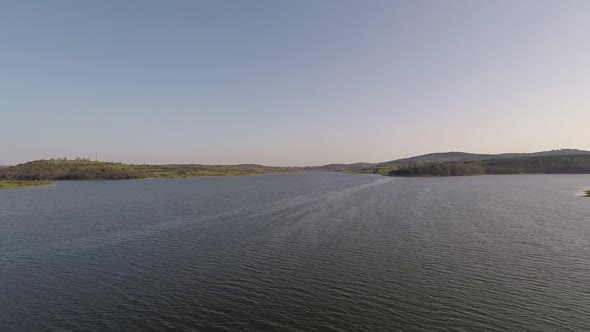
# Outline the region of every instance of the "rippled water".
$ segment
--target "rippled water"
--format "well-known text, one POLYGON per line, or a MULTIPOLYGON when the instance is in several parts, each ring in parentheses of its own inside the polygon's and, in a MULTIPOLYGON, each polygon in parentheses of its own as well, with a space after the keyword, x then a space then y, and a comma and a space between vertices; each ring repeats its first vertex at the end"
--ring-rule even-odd
POLYGON ((55 187, 0 192, 0 330, 159 330, 168 329, 201 330, 370 331, 383 330, 590 331, 590 199, 577 197, 580 190, 590 188, 590 175, 562 175, 490 176, 453 178, 388 178, 375 176, 316 173, 246 177, 102 182, 61 182, 55 187))

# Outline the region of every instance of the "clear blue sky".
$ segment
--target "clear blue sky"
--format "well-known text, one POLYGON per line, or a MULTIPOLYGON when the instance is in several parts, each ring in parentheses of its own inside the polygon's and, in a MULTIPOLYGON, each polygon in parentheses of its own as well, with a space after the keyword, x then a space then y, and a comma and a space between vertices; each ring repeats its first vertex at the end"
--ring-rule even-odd
POLYGON ((590 1, 437 1, 329 1, 325 0, 213 1, 81 1, 0 1, 0 164, 12 164, 33 159, 57 157, 85 157, 128 162, 173 163, 258 163, 274 165, 306 165, 336 162, 381 161, 430 152, 456 150, 488 153, 544 150, 565 147, 590 149, 590 1))

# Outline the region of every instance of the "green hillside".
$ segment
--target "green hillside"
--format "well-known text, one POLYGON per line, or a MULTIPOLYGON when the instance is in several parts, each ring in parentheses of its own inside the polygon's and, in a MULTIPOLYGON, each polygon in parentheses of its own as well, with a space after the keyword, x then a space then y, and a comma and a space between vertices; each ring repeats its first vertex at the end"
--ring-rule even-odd
POLYGON ((590 174, 590 155, 568 155, 566 156, 553 156, 531 157, 504 159, 497 159, 482 161, 452 162, 432 163, 425 163, 415 164, 398 168, 387 173, 391 176, 460 176, 473 175, 496 174, 590 174))
POLYGON ((512 153, 490 154, 459 152, 446 152, 432 153, 384 162, 376 163, 331 164, 320 166, 315 166, 305 167, 305 170, 314 171, 332 171, 358 173, 369 173, 382 174, 395 169, 413 165, 429 163, 456 162, 465 162, 482 161, 500 159, 510 159, 530 157, 546 157, 576 155, 590 155, 590 151, 575 149, 560 149, 529 153, 512 153))
POLYGON ((380 163, 373 165, 378 168, 389 166, 407 166, 422 163, 458 162, 479 161, 502 159, 510 159, 530 157, 551 157, 558 156, 581 155, 590 155, 590 151, 574 149, 560 149, 558 150, 553 150, 529 153, 512 153, 490 154, 484 154, 460 152, 451 152, 433 153, 385 162, 380 163))
POLYGON ((0 170, 0 179, 24 181, 69 180, 107 180, 153 178, 191 177, 212 176, 232 176, 262 174, 277 172, 295 171, 297 169, 289 168, 271 167, 256 165, 155 165, 135 165, 119 163, 90 161, 91 160, 73 160, 54 159, 34 161, 6 168, 0 170))

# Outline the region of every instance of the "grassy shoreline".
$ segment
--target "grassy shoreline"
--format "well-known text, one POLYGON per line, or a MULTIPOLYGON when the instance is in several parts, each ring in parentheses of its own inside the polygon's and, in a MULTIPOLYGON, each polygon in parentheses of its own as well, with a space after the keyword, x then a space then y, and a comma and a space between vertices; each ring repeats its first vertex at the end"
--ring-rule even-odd
POLYGON ((590 197, 590 190, 584 191, 585 195, 581 196, 584 197, 590 197))
POLYGON ((19 189, 30 188, 45 187, 49 187, 54 186, 54 184, 50 182, 44 181, 22 181, 4 180, 0 180, 0 190, 9 189, 19 189))

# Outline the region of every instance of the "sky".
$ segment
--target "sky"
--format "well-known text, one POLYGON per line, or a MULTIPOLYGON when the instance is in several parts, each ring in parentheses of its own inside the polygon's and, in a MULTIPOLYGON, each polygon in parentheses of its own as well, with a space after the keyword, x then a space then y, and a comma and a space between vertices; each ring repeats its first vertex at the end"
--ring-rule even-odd
POLYGON ((86 1, 0 0, 0 165, 57 157, 87 158, 134 163, 195 163, 218 164, 255 163, 279 166, 358 162, 377 162, 433 152, 462 151, 483 153, 528 152, 564 148, 590 149, 590 1, 525 1, 509 0, 487 1, 255 0, 184 0, 93 0, 86 1))

